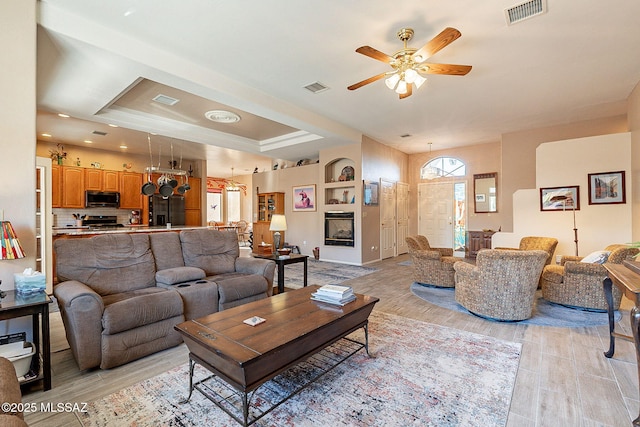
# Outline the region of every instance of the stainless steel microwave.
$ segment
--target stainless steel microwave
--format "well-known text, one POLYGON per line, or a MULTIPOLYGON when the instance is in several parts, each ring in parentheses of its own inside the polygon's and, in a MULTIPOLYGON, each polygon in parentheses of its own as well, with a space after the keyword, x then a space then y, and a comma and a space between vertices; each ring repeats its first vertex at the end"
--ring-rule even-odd
POLYGON ((106 192, 86 190, 85 195, 85 208, 92 208, 103 207, 120 208, 120 192, 106 192))

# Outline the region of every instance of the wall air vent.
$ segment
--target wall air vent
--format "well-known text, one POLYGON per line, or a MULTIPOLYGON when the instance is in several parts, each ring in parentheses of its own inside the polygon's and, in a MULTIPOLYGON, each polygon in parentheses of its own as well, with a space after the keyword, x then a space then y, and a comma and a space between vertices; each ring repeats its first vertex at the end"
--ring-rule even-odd
POLYGON ((179 99, 174 98, 166 95, 161 94, 157 94, 152 100, 166 105, 172 106, 179 102, 179 99))
POLYGON ((328 90, 329 88, 325 85, 319 82, 315 82, 305 86, 303 87, 313 93, 319 93, 328 90))
POLYGON ((105 136, 108 134, 105 132, 95 130, 91 133, 95 135, 105 136))
POLYGON ((410 134, 403 134, 399 136, 402 138, 407 138, 413 136, 410 134))
POLYGON ((505 17, 508 25, 512 25, 527 19, 543 14, 547 12, 547 7, 546 0, 532 0, 517 5, 507 9, 505 9, 505 17))

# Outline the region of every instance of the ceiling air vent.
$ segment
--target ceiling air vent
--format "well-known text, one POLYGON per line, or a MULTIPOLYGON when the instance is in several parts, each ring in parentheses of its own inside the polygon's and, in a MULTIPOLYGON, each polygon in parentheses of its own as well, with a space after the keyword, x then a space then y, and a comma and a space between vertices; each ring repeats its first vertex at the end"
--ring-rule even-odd
POLYGON ((541 14, 546 13, 547 9, 546 0, 532 0, 517 5, 505 10, 505 17, 508 25, 511 25, 541 14))
POLYGON ((325 91, 329 89, 328 87, 323 84, 319 82, 315 82, 305 86, 303 87, 313 93, 317 93, 325 91))
POLYGON ((172 106, 179 102, 179 99, 174 98, 166 95, 161 94, 157 94, 152 100, 166 105, 172 106))
POLYGON ((95 135, 106 136, 107 134, 107 133, 102 131, 95 130, 91 133, 95 135))

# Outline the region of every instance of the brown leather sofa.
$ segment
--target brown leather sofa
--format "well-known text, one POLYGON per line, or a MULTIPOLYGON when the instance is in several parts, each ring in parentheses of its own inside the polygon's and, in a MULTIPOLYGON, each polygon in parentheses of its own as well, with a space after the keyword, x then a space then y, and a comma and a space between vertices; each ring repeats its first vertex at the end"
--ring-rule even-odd
POLYGON ((24 421, 22 411, 11 411, 19 408, 18 405, 22 400, 21 392, 15 369, 12 363, 4 357, 0 357, 0 399, 3 404, 0 413, 0 425, 4 427, 23 427, 28 425, 24 421), (9 404, 8 407, 4 404, 9 404))
POLYGON ((104 234, 88 238, 71 238, 55 240, 57 283, 54 287, 54 294, 58 302, 68 341, 75 359, 82 370, 99 366, 103 369, 111 368, 181 343, 181 337, 173 328, 178 323, 252 301, 269 297, 272 293, 275 263, 266 259, 240 258, 237 236, 233 233, 208 229, 197 229, 178 232, 104 234))

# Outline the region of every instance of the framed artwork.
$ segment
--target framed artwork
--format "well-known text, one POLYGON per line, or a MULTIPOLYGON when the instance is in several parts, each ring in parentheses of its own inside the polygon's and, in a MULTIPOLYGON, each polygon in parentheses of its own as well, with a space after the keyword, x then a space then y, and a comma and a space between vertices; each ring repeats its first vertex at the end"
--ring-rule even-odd
POLYGON ((364 191, 363 197, 364 205, 370 206, 374 206, 378 205, 378 192, 379 188, 378 186, 378 182, 368 181, 363 181, 363 193, 364 191))
POLYGON ((543 211, 572 210, 580 210, 579 190, 579 186, 566 186, 560 187, 540 188, 540 210, 543 211))
POLYGON ((609 172, 588 174, 588 182, 589 204, 622 204, 626 203, 625 171, 619 171, 615 172, 609 172))
POLYGON ((486 197, 485 194, 480 194, 482 193, 475 195, 475 201, 477 202, 484 203, 486 201, 486 197))
POLYGON ((293 211, 316 211, 316 184, 308 184, 310 185, 297 186, 293 187, 293 211))

